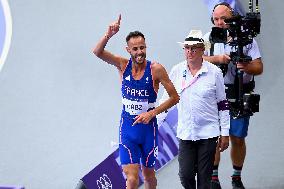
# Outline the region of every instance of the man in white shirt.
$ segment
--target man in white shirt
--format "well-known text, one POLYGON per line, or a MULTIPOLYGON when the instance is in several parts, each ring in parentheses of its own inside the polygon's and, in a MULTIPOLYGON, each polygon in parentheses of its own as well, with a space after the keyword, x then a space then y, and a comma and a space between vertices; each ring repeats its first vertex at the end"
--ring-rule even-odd
MULTIPOLYGON (((207 46, 202 37, 202 32, 199 30, 191 30, 184 42, 180 43, 183 47, 186 60, 174 66, 171 71, 170 78, 180 96, 180 100, 177 105, 178 113, 177 137, 179 138, 179 152, 178 156, 179 166, 179 174, 181 183, 185 189, 196 189, 196 183, 195 177, 197 173, 197 189, 210 189, 210 182, 214 159, 214 155, 219 135, 219 150, 223 151, 228 148, 229 142, 229 107, 226 99, 224 82, 222 72, 218 67, 208 62, 203 60, 202 56, 207 46)), ((166 114, 161 114, 158 118, 158 123, 162 123, 166 114)), ((159 102, 161 103, 168 98, 166 91, 159 102)))

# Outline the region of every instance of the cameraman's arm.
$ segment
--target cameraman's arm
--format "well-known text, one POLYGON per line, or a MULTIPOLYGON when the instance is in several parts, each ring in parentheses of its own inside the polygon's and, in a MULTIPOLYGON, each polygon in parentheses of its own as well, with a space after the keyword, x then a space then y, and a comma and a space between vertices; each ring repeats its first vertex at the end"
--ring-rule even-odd
POLYGON ((237 68, 238 68, 242 71, 243 71, 248 74, 254 75, 258 75, 262 74, 263 70, 263 64, 261 60, 261 58, 257 58, 257 59, 250 61, 252 62, 246 63, 239 63, 237 64, 237 68))
POLYGON ((211 56, 203 55, 203 59, 216 65, 222 63, 222 64, 226 63, 227 64, 229 63, 231 59, 229 55, 225 54, 221 54, 223 55, 217 55, 211 56))
MULTIPOLYGON (((207 61, 216 65, 221 64, 227 64, 229 63, 231 59, 229 55, 227 54, 215 53, 220 55, 213 55, 214 53, 214 47, 216 46, 217 49, 217 46, 213 44, 211 44, 211 48, 207 50, 204 51, 203 59, 206 61, 207 61)), ((211 41, 209 40, 210 36, 210 32, 206 34, 205 34, 203 38, 206 42, 211 41)))
POLYGON ((248 46, 248 54, 246 54, 252 58, 252 61, 248 63, 238 63, 237 66, 241 71, 243 71, 248 74, 255 75, 260 75, 263 71, 263 63, 262 63, 260 51, 257 43, 255 39, 253 39, 253 43, 248 46))

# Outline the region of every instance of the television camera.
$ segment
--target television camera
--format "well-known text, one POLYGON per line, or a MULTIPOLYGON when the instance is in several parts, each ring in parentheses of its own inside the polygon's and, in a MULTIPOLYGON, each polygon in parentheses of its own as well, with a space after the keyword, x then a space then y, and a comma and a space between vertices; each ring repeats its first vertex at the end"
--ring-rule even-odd
MULTIPOLYGON (((249 2, 249 12, 245 14, 245 16, 235 13, 234 12, 232 17, 227 19, 226 18, 224 22, 229 26, 225 29, 217 27, 213 27, 209 39, 212 44, 216 43, 220 43, 229 44, 232 48, 230 55, 231 60, 236 67, 237 62, 249 63, 252 59, 251 57, 244 54, 244 47, 249 45, 253 43, 253 38, 257 36, 260 32, 261 16, 258 10, 258 0, 256 0, 256 10, 257 11, 253 12, 253 1, 251 0, 249 2)), ((246 116, 250 116, 254 113, 259 111, 260 94, 254 94, 253 91, 255 86, 254 79, 248 84, 243 84, 243 71, 236 69, 236 78, 234 86, 227 88, 231 91, 226 91, 227 97, 230 103, 230 109, 232 117, 236 119, 246 116)), ((222 69, 223 71, 227 69, 222 69)))

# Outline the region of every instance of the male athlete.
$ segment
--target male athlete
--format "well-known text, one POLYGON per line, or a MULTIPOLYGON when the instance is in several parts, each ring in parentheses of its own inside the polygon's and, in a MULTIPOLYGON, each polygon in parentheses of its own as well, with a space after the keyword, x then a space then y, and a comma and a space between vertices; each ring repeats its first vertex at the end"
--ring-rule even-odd
POLYGON ((145 189, 155 189, 157 184, 154 168, 155 160, 157 156, 158 149, 157 136, 157 126, 156 115, 168 109, 179 102, 179 97, 164 67, 158 63, 146 60, 146 45, 144 35, 138 31, 130 32, 126 38, 127 45, 126 50, 130 55, 130 59, 115 55, 106 50, 105 47, 110 38, 119 31, 121 19, 120 14, 118 20, 109 25, 106 33, 99 41, 93 51, 95 55, 109 64, 113 65, 119 70, 121 81, 122 102, 123 106, 119 130, 120 137, 119 144, 120 159, 123 167, 123 171, 127 178, 126 183, 127 189, 137 189, 139 184, 139 175, 140 161, 142 164, 142 172, 144 177, 145 189), (154 107, 160 82, 168 93, 169 99, 157 107, 154 107))

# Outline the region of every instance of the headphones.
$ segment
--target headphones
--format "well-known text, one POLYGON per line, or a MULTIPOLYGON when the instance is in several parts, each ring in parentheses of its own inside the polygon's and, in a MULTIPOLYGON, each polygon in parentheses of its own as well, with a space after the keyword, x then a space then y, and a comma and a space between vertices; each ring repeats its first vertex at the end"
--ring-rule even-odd
POLYGON ((229 7, 229 9, 232 14, 232 16, 235 16, 240 15, 238 13, 234 11, 234 10, 230 5, 230 4, 226 2, 223 2, 216 4, 213 9, 211 19, 212 24, 214 24, 213 13, 214 12, 216 7, 222 5, 226 6, 228 9, 229 7))

